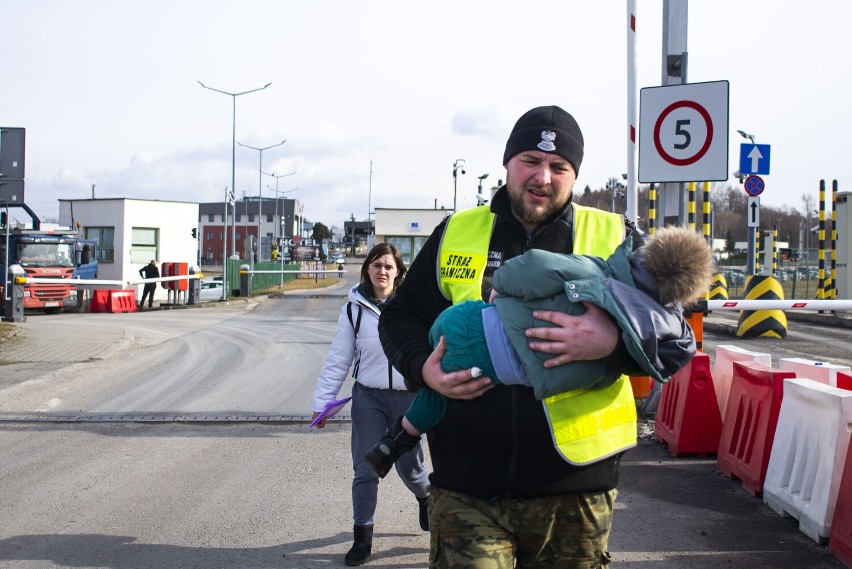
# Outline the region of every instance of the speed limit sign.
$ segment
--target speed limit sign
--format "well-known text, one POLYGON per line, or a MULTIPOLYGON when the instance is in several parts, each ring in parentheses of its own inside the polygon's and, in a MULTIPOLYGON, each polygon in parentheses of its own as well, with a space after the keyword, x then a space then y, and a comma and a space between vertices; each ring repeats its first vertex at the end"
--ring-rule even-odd
POLYGON ((639 181, 645 183, 668 182, 712 181, 728 180, 728 108, 729 86, 727 81, 714 82, 645 88, 640 93, 639 154, 639 181))

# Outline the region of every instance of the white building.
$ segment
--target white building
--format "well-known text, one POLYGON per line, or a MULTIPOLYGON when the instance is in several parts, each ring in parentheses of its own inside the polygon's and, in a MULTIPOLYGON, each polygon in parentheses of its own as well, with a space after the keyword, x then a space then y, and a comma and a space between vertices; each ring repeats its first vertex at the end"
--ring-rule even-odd
MULTIPOLYGON (((98 240, 98 278, 108 280, 135 281, 140 278, 139 270, 153 259, 161 266, 163 262, 188 263, 191 267, 197 264, 198 243, 193 233, 197 231, 199 208, 198 203, 120 198, 59 200, 59 224, 79 229, 81 237, 98 240)), ((163 300, 167 298, 167 291, 158 285, 154 300, 163 300)), ((137 301, 141 296, 142 285, 136 285, 137 301)))
POLYGON ((375 242, 389 242, 396 246, 400 251, 406 266, 410 266, 412 261, 434 229, 443 219, 451 214, 453 210, 441 209, 405 209, 375 208, 375 242))

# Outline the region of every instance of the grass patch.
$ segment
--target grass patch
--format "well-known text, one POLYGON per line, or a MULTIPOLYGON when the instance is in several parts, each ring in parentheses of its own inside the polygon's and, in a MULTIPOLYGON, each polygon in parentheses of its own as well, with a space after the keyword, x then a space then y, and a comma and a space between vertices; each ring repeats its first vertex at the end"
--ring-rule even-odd
POLYGON ((283 287, 275 286, 253 292, 256 294, 261 294, 279 291, 310 290, 326 288, 343 280, 336 276, 322 279, 308 278, 298 278, 292 279, 284 283, 283 287))
POLYGON ((14 324, 5 322, 0 322, 0 342, 8 339, 15 335, 18 329, 14 324))

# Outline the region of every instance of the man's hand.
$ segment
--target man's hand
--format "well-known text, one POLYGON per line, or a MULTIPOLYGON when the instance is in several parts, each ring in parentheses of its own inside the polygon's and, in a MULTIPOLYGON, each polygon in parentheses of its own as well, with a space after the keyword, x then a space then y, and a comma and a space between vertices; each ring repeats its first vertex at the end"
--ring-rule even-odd
POLYGON ((545 341, 529 341, 529 348, 533 350, 556 355, 543 363, 544 367, 550 368, 577 360, 591 360, 600 359, 610 355, 617 345, 619 332, 618 328, 604 311, 595 305, 585 302, 586 312, 578 316, 573 316, 557 311, 534 311, 534 318, 552 323, 557 327, 541 327, 526 329, 526 337, 545 341))
POLYGON ((441 369, 440 363, 445 353, 446 349, 444 337, 442 336, 438 344, 423 366, 422 373, 424 381, 429 388, 451 399, 473 399, 480 396, 493 386, 492 378, 484 377, 475 378, 471 370, 461 370, 456 372, 446 373, 441 369))

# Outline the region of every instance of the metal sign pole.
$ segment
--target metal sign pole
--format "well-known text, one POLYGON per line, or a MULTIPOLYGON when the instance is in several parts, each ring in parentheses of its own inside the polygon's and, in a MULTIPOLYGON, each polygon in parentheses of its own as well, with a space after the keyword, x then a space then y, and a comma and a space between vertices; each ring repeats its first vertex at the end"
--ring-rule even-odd
MULTIPOLYGON (((667 86, 687 83, 688 4, 687 0, 663 0, 663 44, 661 85, 667 86)), ((676 218, 678 226, 686 226, 687 197, 685 184, 681 182, 665 182, 661 184, 661 195, 659 201, 662 211, 662 217, 660 227, 664 227, 676 218)))
POLYGON ((11 298, 9 288, 10 281, 9 278, 9 256, 10 234, 10 229, 9 208, 7 203, 5 209, 6 216, 5 239, 5 254, 4 265, 5 269, 4 274, 4 313, 9 300, 11 298))
POLYGON ((222 234, 223 242, 223 261, 222 278, 223 288, 221 301, 227 301, 227 220, 227 216, 229 201, 230 188, 226 186, 225 189, 225 194, 223 218, 223 230, 222 234))
POLYGON ((748 227, 748 237, 747 258, 746 275, 756 275, 756 246, 755 244, 757 227, 748 227))

